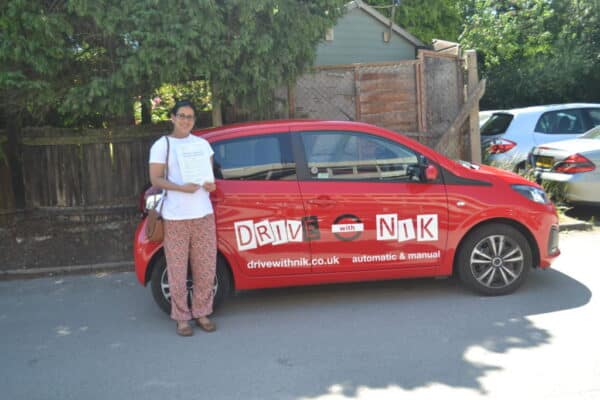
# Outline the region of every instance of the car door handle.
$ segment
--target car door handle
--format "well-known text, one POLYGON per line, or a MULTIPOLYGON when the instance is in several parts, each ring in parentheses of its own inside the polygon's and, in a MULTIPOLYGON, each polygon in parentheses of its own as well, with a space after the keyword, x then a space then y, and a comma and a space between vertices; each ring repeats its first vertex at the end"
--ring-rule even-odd
POLYGON ((308 203, 312 205, 327 206, 331 206, 336 204, 337 203, 335 200, 329 199, 323 199, 319 198, 321 199, 310 199, 309 198, 308 203))

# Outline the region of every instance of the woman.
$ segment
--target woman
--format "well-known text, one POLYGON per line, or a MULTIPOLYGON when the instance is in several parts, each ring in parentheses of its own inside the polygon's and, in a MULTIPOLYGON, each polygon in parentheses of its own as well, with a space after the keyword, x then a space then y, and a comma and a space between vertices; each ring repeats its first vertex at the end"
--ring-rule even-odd
POLYGON ((214 152, 206 140, 191 134, 195 119, 195 109, 190 101, 181 101, 176 103, 171 112, 173 127, 172 133, 159 139, 151 146, 149 163, 150 178, 152 185, 164 190, 162 213, 164 224, 164 247, 171 298, 171 318, 177 322, 176 332, 182 336, 190 336, 194 333, 189 323, 192 318, 203 331, 212 332, 217 326, 207 317, 212 313, 213 289, 216 266, 216 240, 213 210, 208 194, 216 189, 211 170, 211 176, 196 183, 185 182, 183 176, 190 171, 182 170, 179 158, 184 158, 186 150, 193 149, 193 154, 208 158, 211 166, 214 152), (188 307, 186 282, 187 278, 188 260, 191 267, 193 282, 192 308, 188 307))

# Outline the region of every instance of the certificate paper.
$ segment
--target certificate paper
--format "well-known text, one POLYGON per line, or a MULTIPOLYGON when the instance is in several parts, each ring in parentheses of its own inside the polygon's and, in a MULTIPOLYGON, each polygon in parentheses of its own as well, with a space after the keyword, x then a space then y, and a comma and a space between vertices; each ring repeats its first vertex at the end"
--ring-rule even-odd
POLYGON ((202 184, 205 182, 214 182, 214 177, 210 160, 210 155, 207 151, 206 147, 199 143, 195 143, 193 144, 187 144, 183 146, 179 146, 176 150, 177 154, 177 158, 183 181, 183 183, 189 183, 202 184))

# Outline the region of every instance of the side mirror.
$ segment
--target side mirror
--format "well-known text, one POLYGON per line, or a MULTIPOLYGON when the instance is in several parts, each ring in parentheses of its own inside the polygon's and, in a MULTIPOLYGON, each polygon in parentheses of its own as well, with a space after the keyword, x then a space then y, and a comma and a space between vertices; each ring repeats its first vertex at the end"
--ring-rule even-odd
POLYGON ((425 169, 425 175, 426 181, 433 181, 437 180, 439 176, 439 172, 437 168, 433 165, 427 165, 425 169))
POLYGON ((429 164, 428 160, 424 156, 420 155, 418 159, 418 164, 409 166, 408 169, 408 174, 412 181, 424 182, 428 182, 437 180, 439 176, 439 172, 438 168, 433 165, 429 164))

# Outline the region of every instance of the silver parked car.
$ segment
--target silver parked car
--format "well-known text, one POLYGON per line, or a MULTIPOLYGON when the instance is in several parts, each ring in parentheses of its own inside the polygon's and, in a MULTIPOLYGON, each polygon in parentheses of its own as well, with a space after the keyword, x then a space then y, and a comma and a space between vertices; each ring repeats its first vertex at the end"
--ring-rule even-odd
POLYGON ((600 125, 600 104, 588 103, 573 103, 553 105, 528 107, 509 110, 497 111, 489 118, 481 128, 481 139, 484 163, 517 172, 524 171, 527 157, 533 147, 550 142, 575 138, 595 126, 600 125))
POLYGON ((562 191, 566 201, 572 203, 584 203, 592 205, 600 205, 600 126, 597 126, 576 139, 547 143, 533 148, 529 156, 529 162, 539 183, 543 181, 562 183, 562 191))

